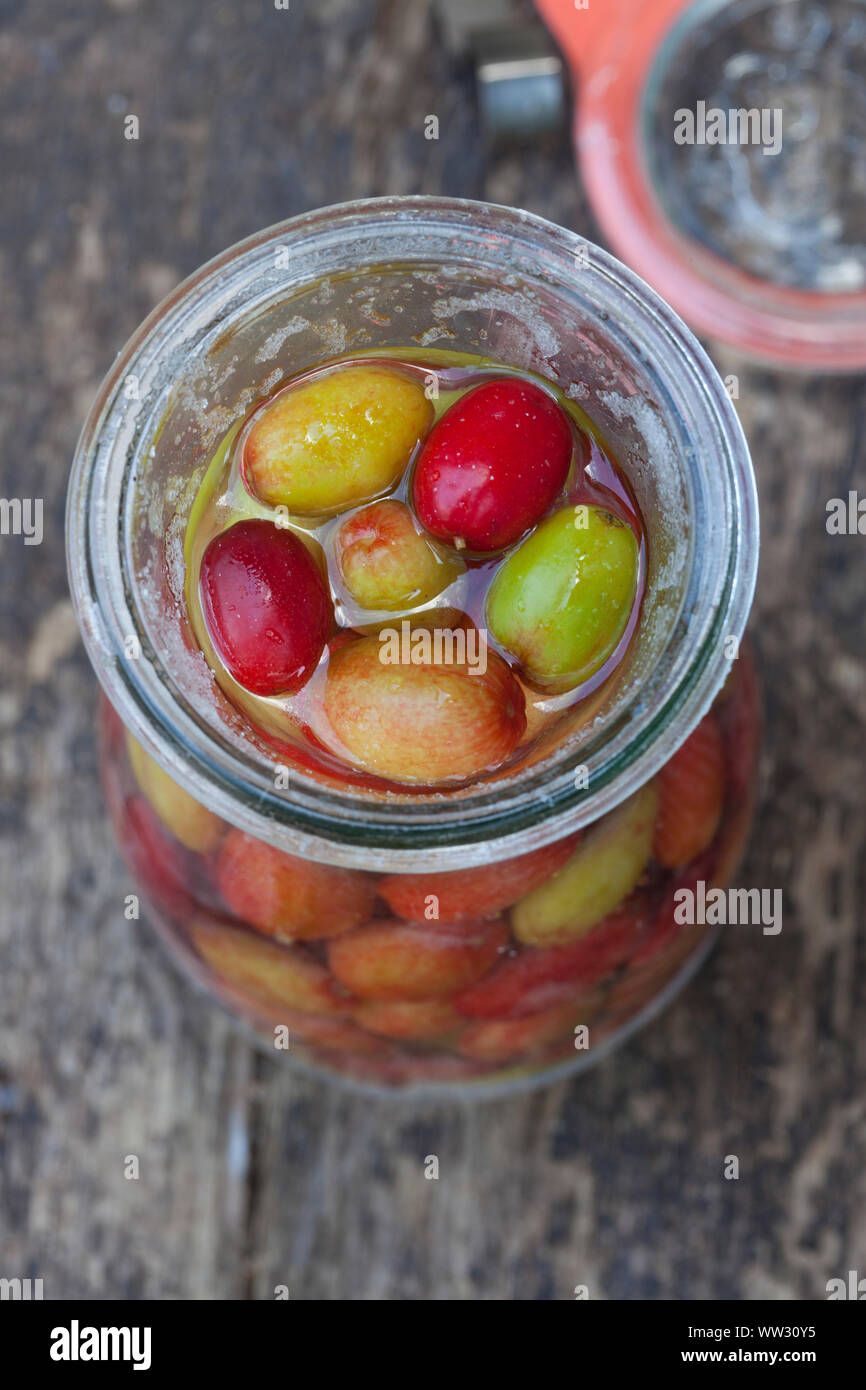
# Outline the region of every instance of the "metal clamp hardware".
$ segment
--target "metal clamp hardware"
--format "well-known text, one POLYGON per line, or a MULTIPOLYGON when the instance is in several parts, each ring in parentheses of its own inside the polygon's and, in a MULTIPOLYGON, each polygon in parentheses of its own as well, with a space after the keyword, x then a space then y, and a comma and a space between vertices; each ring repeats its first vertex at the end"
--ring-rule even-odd
POLYGON ((541 23, 528 23, 516 17, 514 5, 508 0, 437 0, 437 11, 446 45, 453 56, 469 58, 474 62, 481 120, 485 135, 490 141, 531 140, 558 130, 562 126, 566 109, 566 91, 563 61, 541 23))

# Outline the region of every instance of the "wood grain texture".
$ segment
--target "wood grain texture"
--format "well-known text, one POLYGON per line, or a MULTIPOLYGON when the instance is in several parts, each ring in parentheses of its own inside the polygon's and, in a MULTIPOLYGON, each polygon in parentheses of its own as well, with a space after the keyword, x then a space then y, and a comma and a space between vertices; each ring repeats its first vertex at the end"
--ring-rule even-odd
POLYGON ((785 890, 785 930, 776 938, 734 928, 694 984, 659 1021, 584 1079, 506 1101, 473 1106, 370 1101, 288 1074, 254 1053, 173 971, 146 927, 123 920, 128 880, 112 847, 98 785, 92 729, 95 684, 77 639, 65 586, 62 528, 65 482, 76 435, 98 381, 145 312, 186 273, 240 236, 308 207, 381 192, 444 192, 519 204, 594 236, 566 143, 489 156, 478 134, 470 75, 440 44, 426 0, 293 0, 287 14, 261 0, 0 2, 4 314, 0 331, 0 492, 46 499, 43 545, 0 538, 0 1160, 3 1191, 0 1276, 43 1277, 47 1298, 270 1298, 279 1283, 296 1299, 568 1299, 579 1282, 603 1298, 823 1298, 827 1279, 866 1266, 866 1046, 864 943, 866 668, 863 537, 827 536, 825 501, 866 485, 862 379, 822 380, 759 371, 719 348, 715 360, 740 378, 739 408, 753 447, 763 506, 764 548, 754 622, 766 692, 765 795, 743 882, 785 890), (123 140, 125 114, 140 116, 140 141, 123 140), (440 140, 423 139, 425 115, 439 115, 440 140), (739 1181, 722 1178, 726 1154, 740 1157, 739 1181), (424 1159, 439 1156, 439 1181, 424 1179, 424 1159), (138 1182, 123 1177, 128 1154, 140 1158, 138 1182))

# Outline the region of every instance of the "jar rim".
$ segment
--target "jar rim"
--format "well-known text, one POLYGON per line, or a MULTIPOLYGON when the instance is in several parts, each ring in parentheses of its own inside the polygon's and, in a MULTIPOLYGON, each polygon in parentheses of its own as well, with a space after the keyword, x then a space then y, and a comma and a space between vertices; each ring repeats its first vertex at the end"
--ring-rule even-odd
POLYGON ((672 413, 684 399, 701 417, 701 449, 690 451, 687 463, 715 505, 695 516, 690 562, 699 612, 691 614, 678 659, 641 719, 608 733, 589 789, 575 784, 574 756, 555 753, 515 779, 482 784, 464 793, 375 805, 352 789, 337 790, 301 777, 284 793, 262 778, 251 760, 219 736, 174 689, 158 653, 143 650, 136 661, 127 660, 124 643, 136 626, 124 529, 125 485, 146 442, 141 430, 149 413, 123 398, 122 384, 139 365, 143 371, 178 339, 195 346, 204 321, 226 328, 255 272, 275 246, 345 246, 347 268, 355 267, 360 235, 371 237, 400 264, 413 261, 412 242, 425 227, 449 235, 459 264, 521 263, 522 272, 562 295, 577 294, 576 258, 589 245, 584 239, 527 211, 469 200, 414 195, 355 201, 302 214, 248 237, 201 267, 153 310, 119 353, 100 388, 75 450, 67 512, 67 542, 70 583, 86 648, 101 684, 124 724, 191 793, 230 823, 283 849, 347 866, 369 867, 371 854, 384 870, 437 872, 502 859, 540 847, 609 811, 658 771, 709 708, 729 669, 722 644, 742 636, 753 595, 758 559, 758 500, 748 449, 736 412, 710 359, 678 316, 636 275, 600 248, 590 246, 590 265, 580 270, 580 293, 620 314, 643 345, 642 361, 672 413))

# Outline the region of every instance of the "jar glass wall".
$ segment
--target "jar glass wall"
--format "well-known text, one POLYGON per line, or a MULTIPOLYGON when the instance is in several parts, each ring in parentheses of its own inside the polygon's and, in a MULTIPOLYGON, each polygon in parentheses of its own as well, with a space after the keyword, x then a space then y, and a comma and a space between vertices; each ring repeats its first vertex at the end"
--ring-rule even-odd
POLYGON ((462 202, 408 197, 347 205, 292 220, 233 248, 181 286, 136 333, 106 380, 79 443, 69 502, 70 577, 85 641, 108 698, 102 724, 104 782, 116 832, 165 938, 192 973, 260 1034, 275 1054, 377 1085, 500 1087, 592 1061, 668 996, 707 949, 707 932, 674 922, 672 895, 683 882, 721 883, 735 866, 751 813, 758 716, 751 660, 739 644, 752 595, 757 557, 757 511, 748 451, 722 384, 694 338, 650 290, 604 252, 524 212, 462 202), (383 793, 293 770, 286 786, 275 774, 273 750, 254 736, 214 680, 191 633, 183 595, 185 530, 203 472, 226 431, 280 382, 335 357, 411 345, 473 354, 543 376, 580 403, 611 442, 640 506, 649 541, 643 614, 620 681, 557 745, 540 748, 504 775, 447 794, 383 793), (717 804, 702 837, 659 849, 664 765, 683 768, 683 784, 711 782, 717 804))

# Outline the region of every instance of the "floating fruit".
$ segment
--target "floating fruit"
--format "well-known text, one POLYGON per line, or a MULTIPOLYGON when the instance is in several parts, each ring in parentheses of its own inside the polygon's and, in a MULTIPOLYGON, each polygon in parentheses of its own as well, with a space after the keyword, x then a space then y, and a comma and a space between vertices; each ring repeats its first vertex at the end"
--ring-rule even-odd
POLYGON ((286 853, 233 828, 229 833, 221 849, 217 863, 217 882, 225 902, 240 919, 266 934, 281 940, 326 938, 344 932, 366 921, 370 916, 376 892, 374 877, 364 873, 321 864, 286 853))
POLYGON ((659 805, 653 852, 659 863, 668 868, 677 868, 687 863, 705 850, 713 840, 721 818, 725 792, 725 764, 723 744, 718 722, 711 712, 706 716, 663 768, 658 777, 659 805))
POLYGON ((564 507, 548 518, 503 562, 488 592, 486 607, 488 628, 503 648, 520 662, 523 673, 538 684, 559 691, 571 690, 591 677, 612 655, 624 634, 636 598, 640 551, 632 528, 601 507, 564 507))
POLYGON ((325 685, 324 708, 332 729, 349 758, 365 770, 400 781, 433 783, 450 779, 471 777, 502 763, 517 745, 525 727, 524 695, 504 660, 482 646, 479 661, 449 660, 449 652, 467 655, 458 645, 445 649, 450 637, 466 639, 464 630, 449 635, 425 630, 430 640, 431 659, 409 664, 402 658, 416 656, 400 649, 399 633, 394 646, 388 632, 361 638, 332 652, 325 685), (436 656, 435 639, 442 637, 441 650, 436 656))
POLYGON ((197 801, 166 773, 127 730, 126 737, 127 753, 132 771, 139 788, 161 821, 181 844, 193 851, 207 853, 217 845, 224 829, 223 822, 197 801))
POLYGON ((382 920, 372 922, 328 943, 328 957, 333 974, 348 990, 364 999, 383 1000, 425 1000, 446 996, 466 987, 485 973, 507 945, 508 933, 501 920, 452 923, 438 922, 407 923, 382 920))
POLYGON ((548 393, 530 382, 504 377, 478 386, 464 394, 434 426, 419 456, 413 478, 413 499, 418 516, 432 534, 460 548, 483 552, 493 552, 510 545, 541 518, 565 484, 572 458, 573 437, 568 418, 548 393))
POLYGON ((314 1014, 346 1013, 352 1002, 337 986, 325 968, 302 947, 285 946, 211 920, 199 920, 190 925, 190 933, 196 949, 210 967, 233 991, 237 991, 250 1006, 270 1012, 284 1007, 314 1014))
POLYGON ((248 487, 260 500, 299 515, 327 515, 374 498, 391 489, 407 467, 413 451, 428 430, 434 411, 420 384, 405 373, 379 366, 353 366, 332 371, 282 392, 258 416, 245 442, 242 470, 248 487))
POLYGON ((530 945, 545 946, 563 943, 580 937, 615 910, 637 885, 651 856, 658 797, 654 784, 650 782, 587 833, 568 862, 555 876, 522 899, 512 910, 512 930, 519 940, 530 945))
POLYGON ((265 696, 295 693, 306 683, 319 660, 333 625, 333 606, 321 572, 307 546, 290 530, 282 529, 262 518, 239 522, 213 539, 205 550, 200 571, 201 604, 208 632, 218 657, 233 678, 254 694, 265 696))
POLYGON ((428 920, 435 916, 447 921, 495 915, 553 875, 569 858, 579 837, 579 833, 525 855, 483 866, 434 874, 398 874, 383 878, 378 891, 398 916, 411 920, 428 920))
POLYGON ((464 571, 464 565, 458 556, 446 553, 422 534, 409 508, 403 502, 388 499, 371 504, 342 522, 335 539, 336 556, 342 578, 351 596, 364 608, 389 610, 407 609, 430 602, 464 571))

